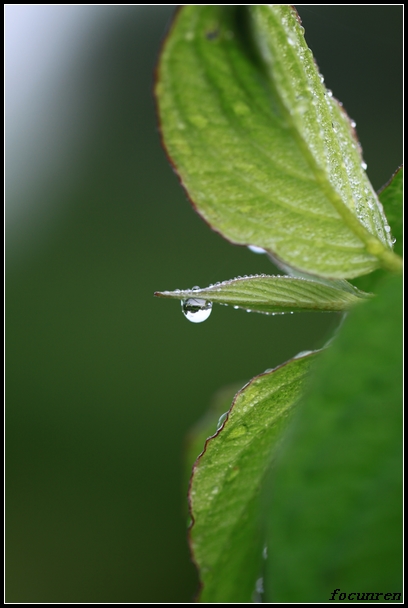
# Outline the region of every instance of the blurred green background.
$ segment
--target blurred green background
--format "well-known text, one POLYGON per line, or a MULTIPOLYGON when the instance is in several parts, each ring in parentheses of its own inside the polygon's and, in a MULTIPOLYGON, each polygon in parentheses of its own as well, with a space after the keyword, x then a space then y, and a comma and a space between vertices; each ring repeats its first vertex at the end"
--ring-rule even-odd
MULTIPOLYGON (((214 393, 225 384, 244 381, 302 351, 322 345, 338 322, 335 314, 302 314, 268 317, 216 306, 209 320, 201 325, 190 324, 181 314, 179 303, 153 299, 153 291, 204 285, 239 275, 275 271, 266 258, 233 246, 211 231, 191 208, 160 146, 152 94, 154 69, 163 35, 174 10, 173 6, 43 5, 6 5, 6 207, 7 211, 6 344, 7 407, 6 412, 6 601, 11 602, 191 602, 198 580, 187 549, 183 455, 186 432, 204 413, 214 393)), ((372 184, 379 189, 402 161, 402 6, 304 6, 299 7, 308 40, 327 85, 356 122, 372 184)))

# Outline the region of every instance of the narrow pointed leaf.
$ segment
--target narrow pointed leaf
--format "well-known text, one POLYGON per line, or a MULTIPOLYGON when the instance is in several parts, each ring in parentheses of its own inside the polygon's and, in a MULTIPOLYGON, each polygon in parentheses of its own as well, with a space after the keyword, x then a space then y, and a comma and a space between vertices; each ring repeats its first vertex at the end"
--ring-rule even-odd
POLYGON ((207 440, 204 451, 195 464, 191 481, 189 496, 193 523, 190 533, 190 541, 194 559, 199 569, 202 588, 200 600, 204 602, 250 602, 262 567, 262 552, 264 539, 262 525, 258 518, 261 485, 275 455, 276 449, 291 417, 291 413, 301 393, 311 365, 316 357, 314 353, 290 361, 272 371, 267 372, 255 378, 237 394, 224 424, 214 437, 207 440))
POLYGON ((310 381, 306 397, 299 406, 275 467, 270 486, 269 531, 266 591, 266 601, 273 603, 327 603, 331 601, 384 600, 398 599, 384 594, 402 593, 402 381, 402 277, 389 277, 382 284, 375 299, 350 313, 335 341, 320 357, 310 381), (347 596, 352 592, 375 594, 368 597, 347 596))
POLYGON ((376 195, 367 177, 353 126, 340 105, 325 88, 306 42, 295 10, 290 5, 230 6, 184 6, 177 14, 171 31, 164 45, 157 76, 156 94, 164 144, 184 187, 197 210, 212 227, 234 243, 257 246, 265 249, 291 266, 316 275, 337 278, 355 277, 371 271, 380 265, 393 269, 400 269, 401 259, 394 254, 386 220, 376 195))
POLYGON ((383 187, 379 193, 379 197, 390 225, 392 237, 395 239, 394 250, 398 255, 403 255, 403 167, 401 166, 394 174, 388 183, 383 187))
POLYGON ((371 296, 359 290, 344 280, 320 282, 299 278, 284 276, 274 276, 261 275, 234 279, 202 289, 156 292, 156 296, 183 300, 190 299, 196 299, 226 304, 256 312, 269 313, 296 311, 339 311, 346 310, 371 296))

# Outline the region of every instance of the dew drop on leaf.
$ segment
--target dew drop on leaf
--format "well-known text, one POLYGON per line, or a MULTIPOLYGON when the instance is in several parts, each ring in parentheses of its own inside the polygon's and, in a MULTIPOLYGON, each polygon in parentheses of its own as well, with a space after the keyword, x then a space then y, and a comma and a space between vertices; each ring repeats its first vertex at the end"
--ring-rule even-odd
POLYGON ((310 354, 312 354, 313 351, 309 350, 303 350, 305 351, 301 351, 294 356, 293 355, 293 359, 296 359, 301 358, 310 354))
POLYGON ((221 427, 226 419, 228 414, 228 412, 225 412, 225 413, 221 415, 218 421, 216 429, 218 431, 221 427))
POLYGON ((264 592, 263 583, 263 578, 259 578, 256 582, 256 590, 258 593, 262 593, 264 592))
POLYGON ((259 254, 264 254, 266 253, 265 249, 262 248, 257 246, 250 245, 249 244, 248 249, 254 253, 259 254))
POLYGON ((181 302, 182 311, 186 318, 190 321, 194 323, 200 323, 206 320, 210 316, 212 309, 212 302, 203 299, 195 298, 189 298, 181 302))

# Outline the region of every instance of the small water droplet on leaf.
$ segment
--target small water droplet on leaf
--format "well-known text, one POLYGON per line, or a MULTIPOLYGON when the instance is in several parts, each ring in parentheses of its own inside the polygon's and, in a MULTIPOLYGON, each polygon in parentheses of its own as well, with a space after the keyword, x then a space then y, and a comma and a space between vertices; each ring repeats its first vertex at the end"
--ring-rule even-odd
POLYGON ((221 427, 226 419, 228 414, 228 412, 225 412, 225 413, 221 415, 218 421, 216 429, 218 431, 221 427))
POLYGON ((248 249, 254 253, 259 254, 265 254, 266 252, 266 250, 262 248, 257 246, 250 245, 249 244, 248 249))
POLYGON ((264 592, 263 583, 263 578, 259 578, 256 582, 256 591, 261 594, 264 592))
POLYGON ((305 351, 301 351, 294 356, 293 359, 296 359, 301 358, 310 354, 312 354, 313 351, 309 350, 303 350, 305 351))

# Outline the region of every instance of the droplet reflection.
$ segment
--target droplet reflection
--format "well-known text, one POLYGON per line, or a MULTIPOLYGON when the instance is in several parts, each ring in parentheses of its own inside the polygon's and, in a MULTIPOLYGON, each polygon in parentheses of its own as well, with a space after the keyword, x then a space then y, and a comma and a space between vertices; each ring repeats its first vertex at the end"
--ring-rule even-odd
POLYGON ((195 298, 189 298, 186 300, 181 301, 182 312, 188 320, 194 323, 200 323, 206 320, 210 316, 212 309, 212 302, 203 299, 195 298))

